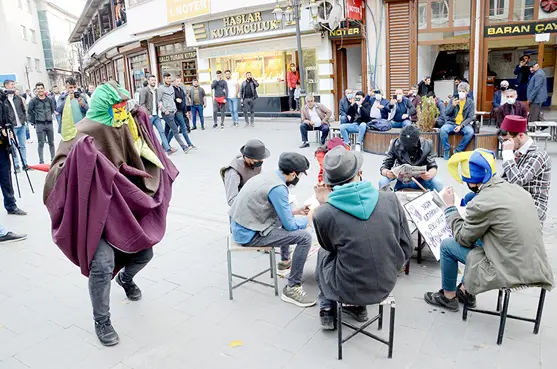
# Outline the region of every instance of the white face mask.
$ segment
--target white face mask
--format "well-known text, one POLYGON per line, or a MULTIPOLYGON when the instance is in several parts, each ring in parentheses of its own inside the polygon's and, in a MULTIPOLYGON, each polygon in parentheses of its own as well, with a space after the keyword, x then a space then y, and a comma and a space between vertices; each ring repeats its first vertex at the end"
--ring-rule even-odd
POLYGON ((380 94, 375 94, 375 97, 376 101, 381 101, 382 97, 380 94))
POLYGON ((467 93, 465 92, 458 92, 459 98, 460 100, 464 100, 466 97, 467 93))
POLYGON ((512 105, 516 102, 516 98, 508 98, 506 102, 508 103, 506 104, 512 105))
POLYGON ((400 101, 402 100, 403 95, 397 95, 397 100, 400 101))

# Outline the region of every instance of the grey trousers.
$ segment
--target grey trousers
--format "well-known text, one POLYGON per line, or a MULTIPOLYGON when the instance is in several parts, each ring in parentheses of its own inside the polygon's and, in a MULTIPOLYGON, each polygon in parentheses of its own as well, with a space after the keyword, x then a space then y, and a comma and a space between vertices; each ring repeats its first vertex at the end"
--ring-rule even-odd
POLYGON ((172 131, 175 139, 184 151, 187 147, 179 133, 178 127, 175 121, 175 112, 171 112, 168 114, 163 114, 163 120, 164 120, 167 127, 169 127, 172 131))
POLYGON ((215 100, 213 98, 213 115, 214 125, 217 125, 218 115, 217 113, 220 111, 221 121, 221 125, 225 125, 224 124, 225 117, 226 103, 222 104, 220 104, 215 100))
POLYGON ((35 126, 37 135, 38 143, 38 149, 39 161, 41 164, 44 163, 44 154, 43 156, 45 142, 48 141, 49 148, 51 161, 54 159, 55 153, 54 135, 53 126, 52 122, 48 123, 41 123, 37 122, 35 126))
POLYGON ((540 104, 536 103, 532 103, 531 105, 530 103, 529 114, 529 122, 541 121, 542 120, 540 115, 541 111, 541 102, 540 104))
POLYGON ((103 239, 101 239, 91 264, 91 268, 88 283, 90 296, 92 304, 94 320, 99 323, 103 323, 110 319, 110 296, 111 282, 115 265, 115 260, 117 254, 128 261, 122 271, 122 280, 125 284, 131 282, 136 274, 143 269, 153 256, 153 252, 152 248, 146 249, 134 254, 126 254, 115 249, 103 239))
POLYGON ((251 98, 246 98, 243 100, 244 104, 243 111, 246 124, 247 124, 251 123, 253 126, 254 122, 254 106, 255 100, 251 98))
POLYGON ((312 237, 310 233, 306 230, 288 231, 281 227, 276 227, 266 236, 262 236, 261 234, 257 233, 250 243, 243 245, 247 247, 258 247, 267 246, 280 247, 282 259, 285 260, 285 256, 289 253, 288 249, 290 245, 297 244, 292 259, 291 271, 289 277, 288 286, 293 287, 291 286, 301 285, 304 267, 309 252, 311 247, 312 237))

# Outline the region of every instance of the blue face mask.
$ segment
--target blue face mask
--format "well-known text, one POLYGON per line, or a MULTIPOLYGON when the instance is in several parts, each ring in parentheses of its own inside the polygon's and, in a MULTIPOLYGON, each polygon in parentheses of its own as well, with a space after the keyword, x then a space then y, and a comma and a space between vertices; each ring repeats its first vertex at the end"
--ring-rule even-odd
POLYGON ((354 95, 352 94, 348 94, 346 95, 347 99, 352 99, 354 95))

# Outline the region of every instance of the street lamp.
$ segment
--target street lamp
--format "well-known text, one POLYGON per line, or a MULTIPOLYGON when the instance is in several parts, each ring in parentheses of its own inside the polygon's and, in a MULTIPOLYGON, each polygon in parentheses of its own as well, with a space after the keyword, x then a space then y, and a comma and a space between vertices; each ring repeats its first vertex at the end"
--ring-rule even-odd
MULTIPOLYGON (((298 56, 298 63, 300 74, 300 100, 302 107, 305 103, 305 97, 306 93, 305 78, 303 63, 303 57, 301 41, 300 18, 301 20, 301 9, 304 4, 305 0, 288 0, 286 9, 283 11, 279 5, 277 0, 277 4, 272 12, 277 22, 282 22, 283 18, 286 25, 291 25, 295 23, 296 27, 297 48, 298 56)), ((318 12, 318 5, 315 0, 308 0, 311 15, 314 20, 317 18, 318 12)))

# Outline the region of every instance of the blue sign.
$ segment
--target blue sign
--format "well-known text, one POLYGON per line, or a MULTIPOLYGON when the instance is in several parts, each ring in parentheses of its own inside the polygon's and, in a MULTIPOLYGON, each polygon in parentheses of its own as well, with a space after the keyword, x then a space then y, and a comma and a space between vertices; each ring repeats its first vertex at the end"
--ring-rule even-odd
POLYGON ((1 83, 6 80, 10 80, 17 81, 17 79, 16 74, 0 74, 0 83, 1 83))

